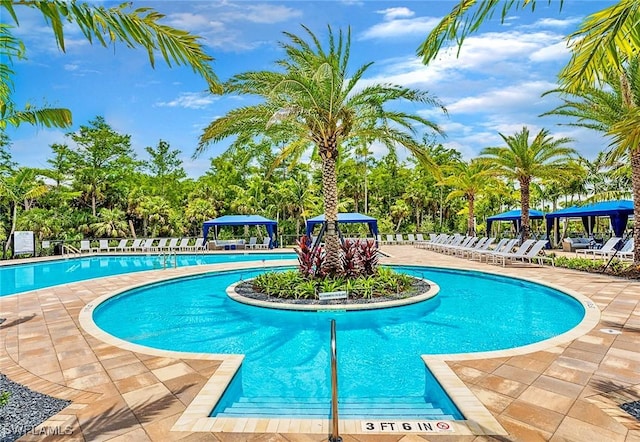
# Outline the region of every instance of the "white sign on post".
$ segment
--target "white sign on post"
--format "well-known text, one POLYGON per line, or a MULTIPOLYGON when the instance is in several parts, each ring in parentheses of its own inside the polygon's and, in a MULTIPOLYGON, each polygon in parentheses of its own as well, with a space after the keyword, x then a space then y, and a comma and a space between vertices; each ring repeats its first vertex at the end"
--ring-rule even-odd
POLYGON ((16 231, 13 235, 13 255, 27 254, 31 254, 35 255, 35 237, 33 231, 16 231))

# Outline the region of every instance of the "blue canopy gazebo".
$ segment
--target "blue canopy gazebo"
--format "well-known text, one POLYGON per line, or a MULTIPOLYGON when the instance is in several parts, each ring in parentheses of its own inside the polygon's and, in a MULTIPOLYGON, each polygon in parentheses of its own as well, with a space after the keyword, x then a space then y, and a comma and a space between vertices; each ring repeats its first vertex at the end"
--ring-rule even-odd
MULTIPOLYGON (((522 214, 520 209, 515 209, 495 215, 487 218, 487 235, 490 236, 491 229, 493 222, 502 221, 512 221, 514 225, 516 232, 520 232, 521 228, 521 218, 522 214)), ((529 209, 529 219, 541 219, 544 217, 544 213, 540 211, 529 209)))
MULTIPOLYGON (((338 224, 343 223, 364 223, 368 225, 370 232, 375 240, 379 234, 378 229, 377 219, 360 213, 338 213, 338 224)), ((325 223, 325 218, 324 213, 315 217, 308 219, 306 223, 306 234, 310 239, 316 225, 325 223)))
MULTIPOLYGON (((588 235, 592 235, 592 230, 595 223, 595 217, 600 216, 608 216, 610 219, 611 227, 616 237, 622 237, 626 228, 629 216, 634 213, 633 201, 629 200, 617 200, 615 201, 607 201, 595 203, 583 206, 574 206, 553 212, 546 215, 546 224, 548 236, 551 233, 554 220, 560 218, 581 218, 588 235)), ((554 232, 556 239, 558 232, 554 232)))
POLYGON ((277 229, 277 222, 258 215, 226 215, 211 220, 205 221, 203 225, 203 235, 205 242, 210 229, 214 227, 215 236, 217 239, 217 231, 218 227, 227 226, 263 225, 265 226, 270 239, 269 249, 274 247, 274 235, 277 229))

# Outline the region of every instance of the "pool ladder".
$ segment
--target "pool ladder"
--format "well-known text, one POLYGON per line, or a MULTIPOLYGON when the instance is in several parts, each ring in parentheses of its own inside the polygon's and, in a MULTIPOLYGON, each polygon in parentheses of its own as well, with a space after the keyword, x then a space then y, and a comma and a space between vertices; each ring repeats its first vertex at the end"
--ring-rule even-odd
POLYGON ((331 387, 332 399, 331 403, 332 427, 332 431, 329 437, 329 442, 342 442, 342 439, 339 435, 338 399, 338 385, 337 362, 336 326, 336 322, 333 318, 331 322, 331 387))
POLYGON ((164 252, 159 254, 159 258, 161 259, 163 268, 164 269, 171 267, 171 262, 173 257, 173 267, 177 269, 177 253, 178 252, 169 250, 169 251, 164 252))

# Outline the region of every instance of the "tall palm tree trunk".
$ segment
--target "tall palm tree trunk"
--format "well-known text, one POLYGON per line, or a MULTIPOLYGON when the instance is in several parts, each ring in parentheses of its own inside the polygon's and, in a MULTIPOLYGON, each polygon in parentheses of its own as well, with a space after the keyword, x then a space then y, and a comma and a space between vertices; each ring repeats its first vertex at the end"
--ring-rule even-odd
MULTIPOLYGON (((632 188, 634 203, 634 212, 633 237, 638 239, 640 234, 640 145, 630 151, 631 164, 632 188)), ((625 107, 632 108, 635 106, 631 85, 624 71, 619 74, 623 103, 625 107)), ((634 244, 633 257, 634 265, 640 265, 640 247, 637 240, 634 244)))
POLYGON ((521 214, 522 242, 528 239, 530 235, 530 221, 529 217, 530 195, 530 178, 522 178, 520 181, 521 203, 521 214))
POLYGON ((322 157, 322 162, 323 172, 322 176, 323 186, 323 193, 325 212, 325 220, 327 224, 327 228, 325 234, 325 246, 326 254, 322 269, 328 274, 334 275, 340 274, 342 270, 341 247, 337 231, 338 198, 337 185, 336 162, 335 156, 329 154, 322 157))
POLYGON ((633 258, 634 265, 640 265, 640 247, 638 244, 640 236, 640 156, 640 148, 636 148, 630 152, 631 161, 632 189, 633 193, 634 207, 633 238, 635 238, 633 258))
POLYGON ((468 195, 468 213, 469 211, 468 222, 467 235, 470 236, 475 236, 474 213, 474 206, 475 200, 474 196, 470 195, 469 197, 468 195))
POLYGON ((12 212, 11 221, 11 228, 8 236, 4 246, 3 255, 5 255, 11 246, 13 241, 13 235, 16 230, 17 220, 17 210, 18 204, 14 201, 11 205, 11 214, 12 212))

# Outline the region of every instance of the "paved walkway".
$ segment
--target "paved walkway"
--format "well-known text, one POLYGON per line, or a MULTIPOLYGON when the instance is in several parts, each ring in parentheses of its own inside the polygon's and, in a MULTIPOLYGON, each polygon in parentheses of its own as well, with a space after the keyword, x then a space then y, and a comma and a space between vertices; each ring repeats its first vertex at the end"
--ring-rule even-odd
MULTIPOLYGON (((204 355, 184 359, 159 352, 132 351, 97 339, 80 327, 79 314, 97 298, 134 285, 169 277, 225 267, 220 265, 152 271, 55 287, 0 299, 0 317, 7 319, 0 327, 0 372, 34 390, 71 401, 71 405, 42 425, 39 433, 66 432, 64 436, 25 435, 21 440, 152 441, 182 440, 197 441, 326 441, 329 423, 322 422, 316 427, 296 424, 260 428, 260 422, 253 423, 252 433, 238 432, 238 427, 213 428, 209 431, 170 431, 205 385, 226 369, 220 359, 204 355)), ((344 442, 389 442, 518 440, 527 441, 617 441, 640 442, 640 423, 617 407, 622 403, 640 399, 640 282, 553 268, 527 265, 509 265, 503 268, 442 255, 408 246, 388 246, 383 249, 391 255, 385 262, 432 265, 484 270, 522 277, 576 291, 588 297, 601 311, 600 323, 587 333, 571 341, 528 354, 488 359, 461 359, 446 363, 504 429, 506 434, 477 436, 410 434, 368 435, 343 430, 344 442)))

